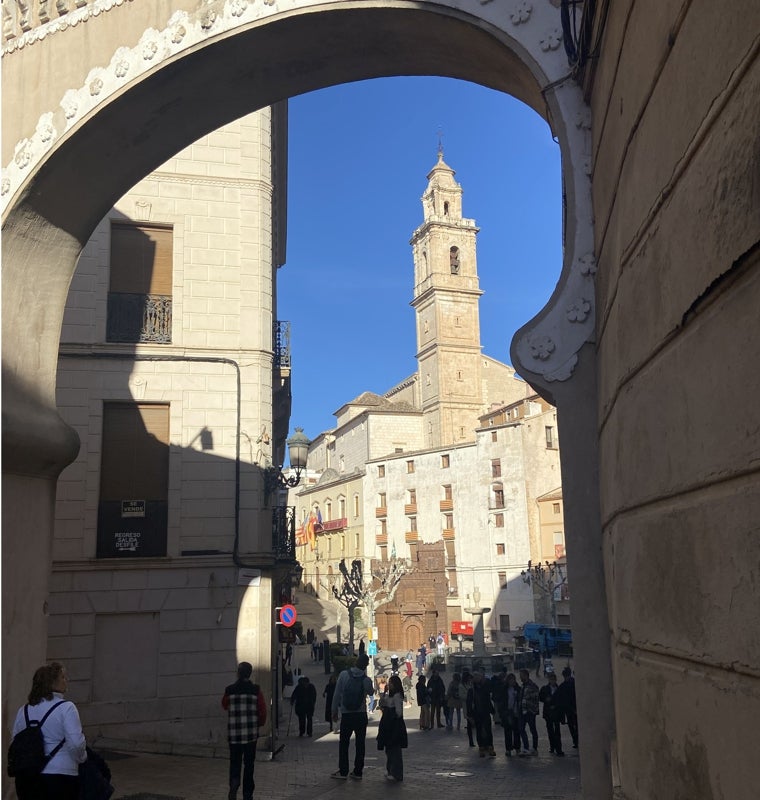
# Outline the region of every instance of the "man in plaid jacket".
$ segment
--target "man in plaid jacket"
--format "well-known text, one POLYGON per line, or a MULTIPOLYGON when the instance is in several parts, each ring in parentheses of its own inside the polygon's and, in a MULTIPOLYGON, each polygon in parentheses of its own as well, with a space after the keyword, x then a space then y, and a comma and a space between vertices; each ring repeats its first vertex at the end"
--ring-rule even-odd
POLYGON ((243 766, 243 800, 252 800, 255 786, 254 779, 254 766, 259 728, 266 723, 267 713, 267 705, 259 686, 251 681, 252 665, 247 662, 241 662, 237 669, 238 680, 226 688, 222 701, 222 706, 228 713, 228 737, 230 753, 229 788, 228 800, 236 800, 243 766))

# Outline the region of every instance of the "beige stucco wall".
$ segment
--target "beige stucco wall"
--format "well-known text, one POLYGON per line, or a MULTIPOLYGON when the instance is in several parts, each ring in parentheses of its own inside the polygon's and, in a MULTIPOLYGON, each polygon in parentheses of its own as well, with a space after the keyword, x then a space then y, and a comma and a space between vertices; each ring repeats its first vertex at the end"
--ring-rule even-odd
POLYGON ((593 183, 597 260, 601 506, 610 611, 618 736, 613 773, 622 797, 640 800, 670 796, 694 798, 750 798, 756 794, 756 776, 744 743, 751 742, 760 708, 760 614, 757 601, 760 557, 757 410, 759 346, 760 273, 757 252, 760 217, 757 138, 760 127, 759 4, 755 3, 672 2, 612 3, 590 98, 593 116, 593 183))
POLYGON ((273 173, 272 113, 268 108, 230 124, 186 148, 122 197, 94 232, 78 263, 64 312, 56 396, 60 415, 78 434, 82 445, 77 459, 63 471, 58 483, 49 610, 48 657, 64 660, 72 676, 72 698, 78 703, 88 737, 107 745, 164 752, 225 753, 227 724, 219 709, 219 695, 234 678, 236 663, 249 659, 267 696, 271 698, 272 590, 271 568, 253 585, 243 585, 233 558, 237 516, 240 528, 239 550, 244 562, 271 561, 271 519, 256 472, 271 459, 273 274, 272 235, 273 173), (165 558, 96 559, 103 406, 108 401, 160 402, 169 406, 169 469, 167 550, 165 558), (106 341, 111 222, 128 220, 173 227, 172 342, 112 345, 106 341), (237 488, 235 464, 240 443, 241 481, 237 488))

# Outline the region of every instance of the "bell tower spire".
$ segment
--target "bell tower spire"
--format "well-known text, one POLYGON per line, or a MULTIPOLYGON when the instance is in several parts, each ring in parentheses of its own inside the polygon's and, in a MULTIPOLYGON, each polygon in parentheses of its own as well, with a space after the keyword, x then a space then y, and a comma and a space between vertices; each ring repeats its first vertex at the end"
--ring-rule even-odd
POLYGON ((462 217, 462 188, 455 178, 455 171, 444 162, 442 138, 439 133, 438 160, 427 176, 428 184, 422 197, 423 222, 414 232, 411 239, 415 275, 412 305, 416 312, 417 354, 421 399, 428 447, 460 443, 473 440, 478 417, 483 412, 481 371, 482 365, 479 318, 479 287, 476 256, 476 236, 478 232, 475 221, 462 217))

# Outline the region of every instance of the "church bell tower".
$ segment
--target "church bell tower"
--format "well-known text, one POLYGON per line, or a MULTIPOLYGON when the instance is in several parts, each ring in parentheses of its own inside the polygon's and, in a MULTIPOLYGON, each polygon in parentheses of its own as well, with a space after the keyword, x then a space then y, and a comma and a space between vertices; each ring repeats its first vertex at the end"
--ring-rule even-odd
POLYGON ((425 441, 428 448, 474 441, 478 417, 483 412, 481 371, 482 367, 479 316, 479 299, 482 293, 479 287, 476 258, 476 236, 478 232, 475 221, 462 217, 462 188, 455 178, 455 172, 443 161, 443 150, 439 146, 438 161, 427 176, 428 184, 422 198, 424 221, 414 232, 411 239, 414 263, 414 293, 411 305, 416 311, 417 353, 420 393, 425 429, 425 441))

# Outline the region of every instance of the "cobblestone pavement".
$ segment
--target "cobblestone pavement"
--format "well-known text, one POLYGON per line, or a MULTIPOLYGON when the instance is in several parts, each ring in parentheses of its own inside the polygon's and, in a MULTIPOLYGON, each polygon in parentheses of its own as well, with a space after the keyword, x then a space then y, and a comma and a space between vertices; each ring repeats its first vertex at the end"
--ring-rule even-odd
MULTIPOLYGON (((537 720, 540 738, 538 757, 506 757, 502 727, 494 726, 496 758, 479 758, 478 749, 469 747, 465 730, 448 732, 443 728, 424 732, 418 730, 416 705, 404 710, 409 734, 409 747, 404 752, 404 781, 400 784, 389 784, 385 778, 385 753, 377 750, 375 743, 379 713, 371 714, 367 737, 367 754, 363 781, 338 781, 329 777, 337 768, 338 736, 328 730, 321 693, 326 681, 322 664, 309 661, 307 647, 296 647, 296 664, 317 686, 318 702, 313 738, 298 738, 295 716, 287 736, 289 703, 284 702, 278 746, 285 745, 272 761, 270 752, 259 750, 255 769, 256 797, 274 800, 294 800, 305 796, 324 798, 362 797, 372 800, 385 799, 389 792, 418 797, 465 793, 477 800, 490 797, 514 800, 581 800, 578 750, 572 749, 567 729, 562 727, 567 757, 559 758, 548 753, 548 742, 542 720, 537 720)), ((116 792, 111 800, 227 800, 227 759, 135 754, 124 757, 112 754, 109 760, 116 792)), ((349 756, 353 762, 353 742, 349 756)))

